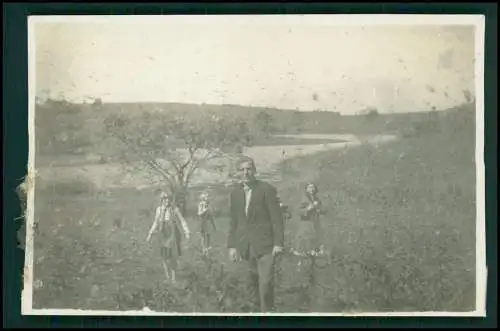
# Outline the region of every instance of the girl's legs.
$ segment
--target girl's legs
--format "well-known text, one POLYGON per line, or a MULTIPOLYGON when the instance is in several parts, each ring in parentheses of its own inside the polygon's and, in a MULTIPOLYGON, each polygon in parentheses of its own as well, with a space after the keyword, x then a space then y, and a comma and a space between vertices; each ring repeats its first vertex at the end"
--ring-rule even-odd
POLYGON ((315 253, 319 254, 323 254, 324 250, 323 245, 323 234, 321 226, 319 222, 319 219, 317 219, 314 224, 315 224, 316 239, 318 244, 318 245, 315 251, 317 251, 315 253))
POLYGON ((201 235, 201 239, 202 253, 205 254, 205 244, 204 235, 202 231, 201 235))
POLYGON ((176 282, 176 273, 178 264, 176 258, 173 257, 169 259, 167 263, 169 267, 170 271, 170 279, 172 282, 176 282))
POLYGON ((161 247, 161 252, 162 264, 166 278, 168 279, 166 280, 170 279, 170 271, 168 263, 168 257, 169 251, 168 253, 168 248, 164 247, 161 247))
POLYGON ((211 241, 210 234, 207 234, 206 237, 206 245, 207 251, 211 249, 211 241))
POLYGON ((169 263, 165 260, 162 260, 162 263, 164 270, 165 275, 167 280, 170 280, 170 270, 168 264, 169 263))
POLYGON ((206 246, 205 239, 205 235, 202 231, 201 236, 202 252, 204 256, 206 253, 206 246))
POLYGON ((205 256, 208 252, 209 246, 209 235, 206 233, 202 233, 202 241, 203 253, 205 256))

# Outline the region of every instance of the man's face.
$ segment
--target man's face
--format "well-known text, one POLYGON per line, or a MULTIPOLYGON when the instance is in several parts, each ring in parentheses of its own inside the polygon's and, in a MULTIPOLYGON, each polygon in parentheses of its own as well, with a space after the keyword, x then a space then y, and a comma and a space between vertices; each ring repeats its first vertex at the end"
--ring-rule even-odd
POLYGON ((240 164, 239 169, 240 177, 244 184, 245 183, 249 183, 255 180, 255 170, 253 164, 250 162, 244 162, 240 164))

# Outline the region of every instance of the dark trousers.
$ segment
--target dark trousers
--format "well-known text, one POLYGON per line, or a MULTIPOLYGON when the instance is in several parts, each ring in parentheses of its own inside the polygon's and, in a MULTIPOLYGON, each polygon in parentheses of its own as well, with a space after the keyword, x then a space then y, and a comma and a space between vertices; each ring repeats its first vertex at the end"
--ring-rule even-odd
POLYGON ((256 307, 259 307, 261 312, 270 312, 274 311, 274 273, 275 259, 271 252, 265 255, 257 257, 252 254, 250 254, 248 261, 250 281, 250 289, 252 293, 256 307))

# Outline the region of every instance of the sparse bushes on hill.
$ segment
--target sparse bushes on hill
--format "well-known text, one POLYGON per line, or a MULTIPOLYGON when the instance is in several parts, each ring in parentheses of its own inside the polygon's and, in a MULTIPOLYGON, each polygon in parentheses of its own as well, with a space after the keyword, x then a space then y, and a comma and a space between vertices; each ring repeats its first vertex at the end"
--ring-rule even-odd
MULTIPOLYGON (((436 120, 438 132, 424 126, 420 135, 375 148, 355 148, 341 153, 331 152, 289 160, 283 181, 277 184, 281 200, 293 210, 302 197, 298 186, 311 179, 319 183, 320 194, 328 214, 323 220, 326 248, 331 254, 331 263, 321 265, 312 273, 308 265, 301 274, 296 270, 297 260, 292 257, 284 257, 277 275, 284 280, 276 285, 278 310, 287 312, 392 311, 472 311, 475 301, 475 185, 474 156, 474 110, 465 108, 456 112, 442 113, 436 120)), ((34 300, 36 308, 141 309, 146 306, 153 310, 187 312, 242 312, 251 310, 244 265, 232 265, 226 259, 225 241, 227 226, 227 189, 218 187, 210 192, 213 207, 218 211, 216 223, 218 228, 212 257, 207 259, 201 257, 195 235, 182 257, 177 286, 163 283, 157 248, 143 244, 156 202, 153 192, 117 190, 104 197, 94 196, 92 185, 76 179, 77 184, 57 184, 52 192, 48 183, 37 193, 36 204, 37 215, 40 219, 40 235, 35 236, 35 279, 43 281, 44 286, 36 291, 34 300), (113 228, 114 219, 121 219, 121 228, 113 228)), ((287 222, 286 236, 288 246, 293 244, 295 218, 287 222)), ((197 222, 188 217, 189 226, 195 234, 197 222)), ((187 207, 194 211, 196 200, 187 207)), ((398 126, 412 121, 402 119, 398 126)))
MULTIPOLYGON (((290 110, 269 109, 227 105, 217 106, 213 105, 151 104, 106 104, 96 100, 96 104, 78 105, 63 101, 49 101, 36 106, 36 115, 37 153, 52 154, 73 153, 80 148, 82 153, 99 150, 108 155, 115 153, 116 145, 108 146, 103 138, 104 134, 108 133, 105 127, 105 119, 113 117, 128 117, 135 123, 158 123, 167 113, 176 124, 180 119, 188 123, 204 118, 209 118, 212 113, 225 120, 219 123, 230 125, 239 140, 237 145, 248 146, 254 143, 256 135, 264 136, 275 133, 303 133, 366 134, 387 133, 387 128, 394 132, 408 131, 404 135, 413 136, 435 131, 433 124, 427 122, 427 113, 400 114, 382 114, 375 108, 367 108, 356 116, 340 116, 338 112, 324 111, 301 112, 290 110), (415 128, 408 128, 413 122, 417 123, 415 128)), ((234 146, 221 146, 224 151, 232 150, 234 146)), ((205 124, 209 125, 213 121, 207 120, 205 124)), ((473 100, 471 96, 466 100, 473 100)))
POLYGON ((474 104, 464 104, 444 112, 439 112, 435 111, 425 114, 426 116, 415 120, 402 127, 401 133, 403 137, 419 137, 419 136, 436 134, 442 132, 447 133, 451 135, 460 134, 465 130, 475 129, 475 119, 474 104))

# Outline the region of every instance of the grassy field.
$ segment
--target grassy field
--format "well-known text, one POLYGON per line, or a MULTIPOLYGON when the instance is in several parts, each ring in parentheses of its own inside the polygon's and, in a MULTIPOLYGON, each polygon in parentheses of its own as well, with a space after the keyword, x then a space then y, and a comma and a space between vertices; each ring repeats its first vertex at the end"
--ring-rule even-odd
MULTIPOLYGON (((287 161, 283 181, 276 184, 282 200, 289 206, 297 206, 303 185, 308 181, 318 182, 321 199, 329 212, 322 221, 330 260, 318 260, 313 268, 308 264, 299 271, 296 257, 283 256, 278 267, 277 310, 284 312, 396 311, 473 311, 475 302, 475 179, 474 156, 474 109, 464 109, 442 114, 434 123, 438 126, 431 130, 415 130, 396 142, 378 147, 363 146, 354 148, 344 153, 333 151, 287 161)), ((229 263, 224 245, 227 233, 227 188, 214 188, 211 193, 217 216, 218 231, 212 257, 208 259, 201 258, 199 239, 196 234, 186 243, 179 273, 179 284, 173 285, 164 283, 158 248, 145 242, 157 200, 153 192, 124 189, 102 192, 86 182, 75 182, 36 192, 36 213, 39 223, 35 240, 35 308, 112 309, 128 310, 148 307, 154 310, 196 312, 248 311, 248 298, 245 288, 245 269, 243 265, 229 263)), ((291 246, 298 220, 295 216, 286 226, 286 245, 291 246)), ((188 220, 191 230, 196 231, 197 225, 192 218, 188 220)), ((190 200, 192 213, 195 201, 190 200)))

